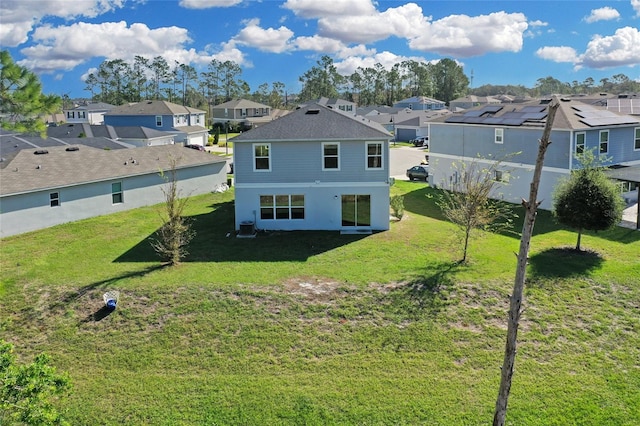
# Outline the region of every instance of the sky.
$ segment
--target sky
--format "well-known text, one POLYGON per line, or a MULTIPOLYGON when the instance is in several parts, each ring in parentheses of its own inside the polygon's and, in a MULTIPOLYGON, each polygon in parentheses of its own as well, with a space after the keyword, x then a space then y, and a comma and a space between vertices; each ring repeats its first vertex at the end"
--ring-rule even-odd
POLYGON ((462 66, 473 88, 486 84, 535 86, 537 80, 549 76, 564 82, 582 81, 592 77, 596 83, 620 73, 640 82, 640 0, 514 0, 510 1, 444 0, 415 1, 393 0, 1 0, 0 5, 0 49, 9 51, 16 62, 37 73, 47 94, 67 95, 73 98, 90 97, 83 79, 105 60, 120 59, 130 61, 137 55, 151 58, 161 55, 171 64, 176 61, 194 66, 199 71, 205 71, 212 60, 237 62, 243 71, 241 76, 255 92, 262 83, 282 82, 289 94, 299 92, 302 87, 299 78, 325 55, 330 56, 341 74, 350 75, 359 67, 371 67, 378 63, 388 69, 394 64, 407 60, 434 62, 444 58, 454 59, 462 66))

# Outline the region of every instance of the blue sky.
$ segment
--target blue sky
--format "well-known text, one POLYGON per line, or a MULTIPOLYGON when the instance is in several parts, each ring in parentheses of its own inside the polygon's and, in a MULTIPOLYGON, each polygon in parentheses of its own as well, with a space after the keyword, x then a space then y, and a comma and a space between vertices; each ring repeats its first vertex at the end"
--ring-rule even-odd
POLYGON ((488 84, 521 84, 532 88, 538 79, 551 76, 565 82, 582 81, 591 76, 596 82, 620 73, 640 82, 640 0, 600 1, 539 0, 499 1, 462 0, 420 1, 392 0, 3 0, 0 4, 0 44, 2 49, 8 49, 17 62, 38 73, 46 92, 75 97, 88 97, 83 78, 105 59, 164 56, 169 62, 188 63, 203 72, 212 59, 234 61, 242 67, 242 78, 255 90, 263 83, 282 82, 290 94, 300 90, 299 77, 317 63, 321 56, 330 55, 341 74, 349 75, 359 67, 369 67, 379 63, 387 68, 406 59, 429 62, 449 57, 457 60, 472 79, 472 87, 488 84))

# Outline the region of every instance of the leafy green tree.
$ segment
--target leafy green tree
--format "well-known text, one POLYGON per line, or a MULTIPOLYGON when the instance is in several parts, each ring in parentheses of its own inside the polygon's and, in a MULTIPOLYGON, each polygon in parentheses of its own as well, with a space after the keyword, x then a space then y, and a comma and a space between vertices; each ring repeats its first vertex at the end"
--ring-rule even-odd
POLYGON ((463 68, 452 59, 446 58, 433 65, 434 86, 435 90, 434 97, 439 100, 443 101, 447 103, 452 100, 459 98, 467 93, 469 85, 469 79, 464 73, 463 68))
POLYGON ((317 65, 313 67, 305 73, 298 80, 304 85, 299 95, 301 101, 307 101, 323 97, 332 98, 337 98, 341 87, 344 81, 344 77, 338 73, 331 57, 324 55, 317 63, 317 65))
POLYGON ((46 134, 46 125, 40 116, 55 112, 60 108, 61 101, 59 97, 54 95, 43 95, 41 84, 37 76, 26 68, 15 63, 8 51, 0 51, 0 118, 2 127, 20 132, 38 133, 42 135, 46 134))
POLYGON ((470 163, 455 164, 457 180, 452 183, 448 191, 443 191, 437 203, 445 216, 449 220, 457 227, 463 244, 461 263, 467 262, 468 248, 471 237, 476 230, 489 230, 493 231, 510 230, 513 224, 514 213, 511 205, 491 199, 501 184, 495 177, 501 163, 499 161, 493 162, 487 167, 482 167, 478 159, 470 163))
POLYGON ((582 167, 572 172, 570 177, 560 182, 554 190, 553 213, 558 222, 577 230, 578 234, 575 250, 581 250, 581 235, 584 230, 598 231, 610 229, 620 222, 624 207, 624 203, 618 189, 611 179, 604 173, 604 168, 599 165, 593 151, 586 151, 577 157, 582 167))
POLYGON ((0 424, 5 425, 21 424, 32 425, 64 425, 68 424, 55 407, 55 402, 70 391, 71 386, 68 378, 57 373, 55 368, 49 365, 51 359, 45 354, 41 354, 36 357, 33 363, 19 366, 12 345, 0 339, 0 424))

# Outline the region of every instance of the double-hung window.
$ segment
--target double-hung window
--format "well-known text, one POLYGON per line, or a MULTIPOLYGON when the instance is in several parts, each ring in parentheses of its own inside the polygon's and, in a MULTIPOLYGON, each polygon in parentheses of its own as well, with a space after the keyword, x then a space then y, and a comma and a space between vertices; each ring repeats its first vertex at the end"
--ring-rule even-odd
POLYGON ((366 167, 368 169, 382 169, 383 165, 383 155, 382 146, 383 146, 381 142, 368 142, 366 145, 367 152, 366 153, 367 162, 366 167))
POLYGON ((163 120, 161 115, 157 115, 156 117, 155 115, 156 127, 162 127, 163 123, 163 120))
POLYGON ((504 140, 504 129, 502 128, 496 128, 495 131, 495 143, 498 144, 503 144, 504 140))
POLYGON ((640 127, 634 129, 634 150, 640 150, 640 127))
POLYGON ((270 151, 270 144, 253 144, 254 160, 254 171, 271 171, 270 151))
POLYGON ((600 154, 604 154, 608 153, 609 137, 609 130, 602 130, 601 132, 600 130, 599 145, 599 152, 600 154))
POLYGON ((284 220, 305 219, 305 202, 304 195, 297 194, 291 195, 286 194, 282 195, 260 195, 260 216, 261 220, 284 220))
POLYGON ((123 197, 122 182, 115 182, 111 184, 112 192, 112 204, 119 204, 123 203, 123 197))
POLYGON ((575 134, 575 154, 578 155, 583 154, 585 150, 585 145, 586 135, 584 132, 580 132, 575 134))
POLYGON ((60 204, 60 197, 59 192, 53 192, 51 193, 50 194, 50 207, 58 207, 60 204))
POLYGON ((339 157, 340 147, 339 143, 330 143, 326 142, 322 144, 323 155, 323 159, 322 170, 340 170, 340 164, 339 157))

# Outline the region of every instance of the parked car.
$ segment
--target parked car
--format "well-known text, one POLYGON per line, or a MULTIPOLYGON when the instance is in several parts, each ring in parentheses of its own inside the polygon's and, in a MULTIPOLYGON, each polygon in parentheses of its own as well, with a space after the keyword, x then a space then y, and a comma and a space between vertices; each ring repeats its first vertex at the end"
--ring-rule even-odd
POLYGON ((201 151, 205 151, 205 150, 204 146, 195 144, 186 144, 185 147, 198 150, 201 151))
POLYGON ((427 181, 429 174, 429 169, 427 165, 418 165, 414 166, 406 171, 406 175, 411 182, 415 179, 427 181))
POLYGON ((423 137, 419 137, 412 140, 411 142, 414 146, 419 147, 424 147, 428 148, 428 137, 424 136, 423 137))

